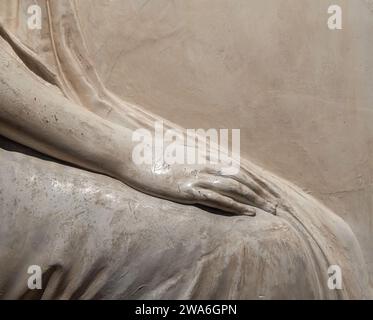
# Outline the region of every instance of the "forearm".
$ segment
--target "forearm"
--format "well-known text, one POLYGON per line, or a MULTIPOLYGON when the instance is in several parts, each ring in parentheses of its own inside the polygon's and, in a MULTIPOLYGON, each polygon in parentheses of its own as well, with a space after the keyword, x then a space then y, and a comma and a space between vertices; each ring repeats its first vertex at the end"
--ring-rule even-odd
POLYGON ((112 175, 116 175, 117 168, 130 159, 131 131, 124 127, 115 125, 101 118, 67 99, 54 87, 48 85, 29 71, 26 67, 9 54, 4 48, 0 48, 0 134, 48 155, 70 162, 88 169, 112 175))

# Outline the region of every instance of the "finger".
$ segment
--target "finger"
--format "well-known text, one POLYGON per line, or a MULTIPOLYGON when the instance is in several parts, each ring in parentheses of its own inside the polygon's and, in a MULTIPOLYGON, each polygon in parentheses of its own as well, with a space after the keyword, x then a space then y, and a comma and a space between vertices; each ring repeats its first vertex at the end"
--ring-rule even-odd
POLYGON ((256 212, 255 208, 239 203, 233 199, 226 196, 221 195, 214 191, 206 189, 201 188, 197 188, 192 190, 196 203, 204 205, 218 209, 235 214, 239 214, 251 216, 255 216, 256 212))
MULTIPOLYGON (((246 174, 241 171, 235 175, 223 175, 219 169, 215 166, 210 166, 201 170, 202 173, 206 173, 213 176, 218 177, 230 178, 230 179, 234 180, 240 184, 247 186, 251 190, 263 199, 263 201, 272 202, 276 208, 278 203, 277 198, 270 192, 256 181, 250 176, 246 174)), ((264 210, 273 213, 277 210, 274 208, 269 207, 264 210)), ((256 197, 252 197, 255 199, 256 197)), ((263 204, 258 204, 261 205, 263 204)))
POLYGON ((237 181, 246 185, 258 193, 263 193, 271 197, 280 198, 280 196, 276 190, 268 183, 243 166, 240 166, 239 171, 236 175, 225 175, 222 173, 221 166, 212 164, 205 167, 200 170, 201 173, 205 173, 217 176, 229 177, 237 181))
POLYGON ((264 198, 269 199, 276 200, 274 199, 278 198, 278 193, 274 194, 269 186, 268 188, 267 185, 256 178, 253 178, 251 174, 249 174, 243 170, 241 170, 238 174, 229 176, 225 176, 237 181, 245 185, 251 189, 256 193, 264 198))
POLYGON ((233 175, 227 175, 222 173, 221 166, 215 165, 209 165, 202 169, 200 173, 204 173, 216 176, 223 177, 227 177, 235 180, 245 185, 246 185, 252 189, 258 194, 265 193, 265 191, 262 186, 249 175, 247 173, 243 173, 243 171, 241 167, 238 173, 233 175))
POLYGON ((273 203, 268 200, 266 200, 246 186, 232 179, 222 177, 217 178, 202 180, 196 183, 197 186, 215 191, 222 195, 224 195, 242 203, 257 207, 267 212, 272 214, 276 214, 277 203, 273 203))

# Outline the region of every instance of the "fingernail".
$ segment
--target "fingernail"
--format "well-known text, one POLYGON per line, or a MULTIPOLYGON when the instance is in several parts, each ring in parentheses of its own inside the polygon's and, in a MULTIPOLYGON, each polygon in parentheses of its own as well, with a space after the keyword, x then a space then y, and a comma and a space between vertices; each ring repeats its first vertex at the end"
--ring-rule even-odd
POLYGON ((256 210, 254 209, 250 209, 246 211, 245 210, 244 215, 251 216, 256 216, 256 210))
POLYGON ((277 210, 278 204, 268 204, 268 212, 274 215, 278 214, 277 213, 277 210))

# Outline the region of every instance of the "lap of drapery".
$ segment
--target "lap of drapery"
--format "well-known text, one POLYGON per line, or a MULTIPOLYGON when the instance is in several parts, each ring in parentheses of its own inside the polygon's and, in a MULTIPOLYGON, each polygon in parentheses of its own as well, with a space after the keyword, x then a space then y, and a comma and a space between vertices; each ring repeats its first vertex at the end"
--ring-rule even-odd
POLYGON ((145 195, 111 178, 16 152, 0 149, 0 195, 1 201, 0 248, 0 290, 5 298, 19 298, 27 292, 28 266, 39 265, 46 275, 43 279, 45 287, 41 294, 45 298, 263 298, 318 297, 317 278, 307 248, 302 246, 302 237, 289 223, 278 217, 260 212, 256 217, 232 216, 215 214, 196 207, 183 205, 145 195))

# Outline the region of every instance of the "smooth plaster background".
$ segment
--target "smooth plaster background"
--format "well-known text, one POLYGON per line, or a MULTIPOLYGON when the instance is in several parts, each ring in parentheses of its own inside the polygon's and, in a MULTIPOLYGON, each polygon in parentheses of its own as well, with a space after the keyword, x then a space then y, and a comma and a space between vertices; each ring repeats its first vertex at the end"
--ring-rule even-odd
POLYGON ((350 224, 362 245, 373 283, 373 77, 373 1, 368 0, 171 0, 92 0, 76 1, 83 30, 94 61, 106 85, 120 96, 188 128, 240 128, 242 154, 257 163, 296 183, 330 207, 350 224), (327 7, 332 4, 339 4, 343 10, 343 31, 332 31, 327 28, 327 7))

